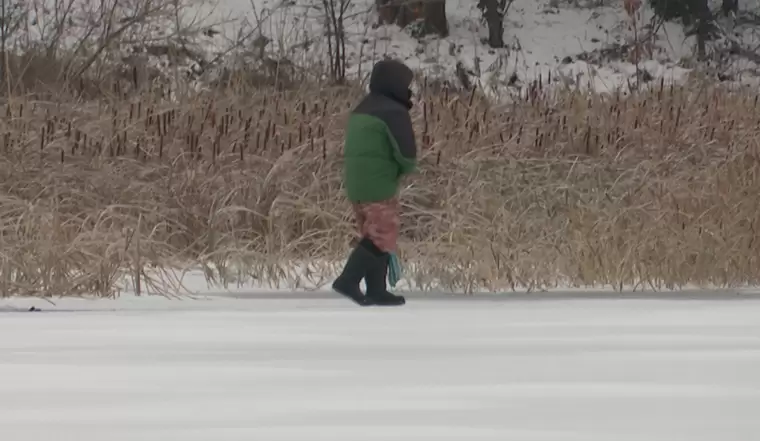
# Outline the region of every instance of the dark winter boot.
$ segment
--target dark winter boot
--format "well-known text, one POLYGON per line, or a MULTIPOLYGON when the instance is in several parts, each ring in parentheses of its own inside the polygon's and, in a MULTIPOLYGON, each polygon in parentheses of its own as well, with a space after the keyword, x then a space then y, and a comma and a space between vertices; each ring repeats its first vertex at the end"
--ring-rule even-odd
POLYGON ((372 304, 380 306, 399 306, 405 304, 405 298, 402 296, 395 295, 387 291, 387 275, 390 256, 387 252, 377 259, 377 264, 368 271, 366 277, 367 291, 366 296, 372 304))
POLYGON ((377 258, 369 249, 360 242, 354 249, 350 255, 341 274, 337 278, 332 285, 333 290, 349 298, 359 305, 366 306, 370 304, 369 300, 365 297, 361 290, 360 285, 361 281, 372 267, 377 265, 377 258))

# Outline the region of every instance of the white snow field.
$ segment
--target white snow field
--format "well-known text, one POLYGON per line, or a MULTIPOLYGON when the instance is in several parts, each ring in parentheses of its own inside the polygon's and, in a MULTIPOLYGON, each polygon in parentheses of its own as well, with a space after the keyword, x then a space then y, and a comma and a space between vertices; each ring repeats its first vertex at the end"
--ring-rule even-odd
POLYGON ((115 441, 294 441, 446 440, 469 441, 752 441, 760 438, 760 298, 687 293, 655 299, 615 298, 613 293, 577 293, 468 297, 415 296, 402 308, 360 308, 326 293, 217 296, 194 300, 125 297, 117 300, 57 300, 55 306, 35 300, 43 312, 25 312, 30 301, 0 300, 0 440, 115 441))

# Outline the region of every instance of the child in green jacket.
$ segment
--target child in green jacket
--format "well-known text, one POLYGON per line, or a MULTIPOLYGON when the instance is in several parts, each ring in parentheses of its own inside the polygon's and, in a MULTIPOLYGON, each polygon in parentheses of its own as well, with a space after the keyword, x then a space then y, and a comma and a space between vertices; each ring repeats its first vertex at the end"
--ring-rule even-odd
POLYGON ((401 305, 405 303, 404 297, 395 295, 387 291, 386 282, 390 253, 395 252, 399 229, 399 205, 397 195, 401 178, 415 170, 417 150, 409 111, 412 107, 410 86, 413 79, 413 72, 399 60, 382 60, 374 66, 370 80, 370 92, 353 111, 348 121, 344 150, 344 182, 348 198, 354 207, 357 225, 362 238, 349 257, 341 274, 332 285, 334 290, 362 305, 401 305), (366 296, 361 292, 360 281, 365 278, 367 289, 366 296))

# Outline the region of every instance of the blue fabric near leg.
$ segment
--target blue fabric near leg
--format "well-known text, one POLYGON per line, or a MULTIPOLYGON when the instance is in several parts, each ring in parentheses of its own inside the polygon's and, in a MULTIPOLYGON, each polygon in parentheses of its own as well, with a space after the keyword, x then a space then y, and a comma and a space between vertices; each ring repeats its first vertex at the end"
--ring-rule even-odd
POLYGON ((395 287, 398 282, 402 277, 403 274, 401 265, 399 259, 395 253, 390 253, 388 273, 388 281, 391 287, 395 287))

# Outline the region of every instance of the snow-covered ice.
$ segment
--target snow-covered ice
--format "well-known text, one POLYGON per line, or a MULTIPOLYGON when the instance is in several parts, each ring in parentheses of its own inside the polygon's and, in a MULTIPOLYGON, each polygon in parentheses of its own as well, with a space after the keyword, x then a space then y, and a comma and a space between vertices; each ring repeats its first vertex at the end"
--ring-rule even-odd
POLYGON ((189 300, 126 297, 116 300, 59 299, 54 306, 34 301, 44 312, 24 313, 31 301, 0 300, 0 353, 0 439, 11 441, 45 440, 108 441, 346 440, 653 441, 751 441, 760 437, 760 300, 694 296, 688 300, 614 299, 615 294, 551 296, 537 301, 528 295, 464 298, 416 296, 403 308, 359 308, 325 293, 277 294, 237 294, 189 300))

